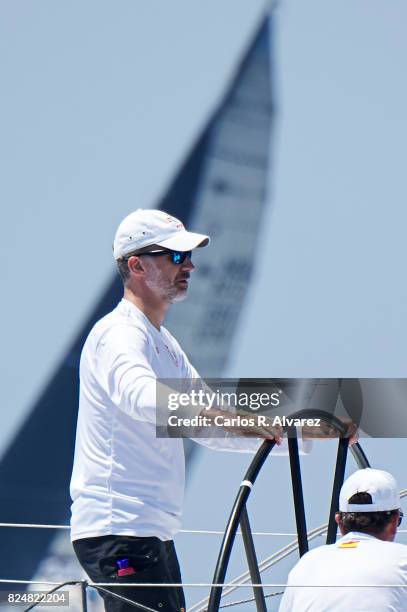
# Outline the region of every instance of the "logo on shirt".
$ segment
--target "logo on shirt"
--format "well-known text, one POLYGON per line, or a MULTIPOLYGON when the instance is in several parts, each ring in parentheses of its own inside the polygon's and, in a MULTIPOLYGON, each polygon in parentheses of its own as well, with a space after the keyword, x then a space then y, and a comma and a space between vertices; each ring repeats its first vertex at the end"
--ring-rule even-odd
POLYGON ((165 344, 165 346, 175 364, 178 368, 179 363, 178 360, 176 353, 169 348, 168 345, 165 344))

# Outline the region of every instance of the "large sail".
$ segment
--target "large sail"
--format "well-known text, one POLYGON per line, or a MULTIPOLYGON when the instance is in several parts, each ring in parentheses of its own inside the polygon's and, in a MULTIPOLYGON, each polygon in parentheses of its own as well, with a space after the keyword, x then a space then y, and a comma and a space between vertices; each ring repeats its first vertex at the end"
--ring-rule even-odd
MULTIPOLYGON (((191 284, 189 298, 185 303, 174 307, 166 323, 203 376, 220 376, 224 370, 240 311, 250 285, 256 242, 266 197, 272 111, 269 19, 267 15, 262 21, 220 100, 168 189, 163 190, 163 196, 157 207, 179 217, 192 229, 212 235, 212 246, 197 255, 197 271, 191 284)), ((83 343, 95 321, 115 307, 123 292, 118 276, 110 281, 104 294, 96 299, 94 309, 86 319, 71 345, 3 457, 0 464, 0 522, 67 524, 70 514, 69 482, 73 457, 77 411, 79 358, 83 343)), ((4 579, 22 578, 28 579, 35 574, 39 563, 52 543, 55 533, 51 530, 31 530, 28 547, 26 529, 4 529, 2 533, 2 556, 0 560, 0 576, 4 579)))
MULTIPOLYGON (((195 196, 190 212, 189 226, 213 237, 210 249, 197 255, 199 261, 187 301, 170 312, 166 324, 182 341, 182 346, 200 373, 205 376, 221 376, 226 364, 238 317, 250 284, 255 251, 266 195, 272 115, 269 21, 264 20, 241 64, 219 108, 214 114, 190 158, 195 167, 192 171, 195 196)), ((175 203, 176 183, 162 202, 162 209, 170 209, 175 203)))

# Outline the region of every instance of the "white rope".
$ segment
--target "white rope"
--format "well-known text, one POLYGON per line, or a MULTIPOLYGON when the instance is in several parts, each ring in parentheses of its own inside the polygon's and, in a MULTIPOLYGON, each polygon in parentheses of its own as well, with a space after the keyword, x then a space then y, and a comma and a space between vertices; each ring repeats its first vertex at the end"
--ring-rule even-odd
MULTIPOLYGON (((255 532, 251 532, 253 536, 275 536, 292 537, 296 537, 298 533, 290 532, 255 532)), ((225 532, 223 531, 218 531, 196 530, 180 530, 179 533, 205 534, 214 535, 219 535, 223 536, 225 532)), ((237 531, 235 535, 242 535, 242 531, 237 531)), ((400 533, 400 531, 397 532, 400 533)), ((1 528, 1 523, 0 526, 1 528)))
MULTIPOLYGON (((56 586, 66 582, 66 578, 57 582, 53 581, 45 580, 26 580, 4 579, 0 579, 0 584, 28 584, 56 585, 56 586)), ((74 579, 69 581, 69 582, 81 584, 84 581, 81 579, 74 579)))
MULTIPOLYGON (((288 586, 286 583, 249 583, 245 582, 241 583, 154 583, 120 583, 116 582, 112 583, 99 583, 87 582, 88 587, 142 587, 153 588, 160 587, 167 588, 171 587, 175 588, 190 587, 218 587, 227 588, 232 586, 249 588, 262 587, 284 588, 288 586)), ((347 588, 355 587, 360 588, 368 588, 377 587, 381 588, 396 587, 407 589, 407 585, 393 584, 380 584, 376 585, 368 584, 332 585, 302 584, 289 585, 291 587, 326 587, 330 588, 339 586, 347 588)), ((62 581, 58 582, 52 581, 38 581, 0 579, 0 583, 5 584, 37 584, 60 585, 62 581)), ((84 582, 80 579, 69 581, 73 583, 77 582, 79 584, 84 582)))
MULTIPOLYGON (((224 531, 218 531, 212 530, 214 531, 202 530, 180 530, 179 534, 180 533, 200 534, 211 535, 224 535, 224 531)), ((297 533, 275 532, 252 532, 252 535, 261 536, 288 536, 290 537, 297 536, 297 533)), ((238 531, 235 535, 242 535, 242 532, 238 531)))
POLYGON ((0 527, 21 528, 27 528, 50 529, 62 529, 66 530, 70 529, 70 526, 62 525, 35 524, 21 523, 0 523, 0 527))
MULTIPOLYGON (((27 528, 50 529, 56 529, 69 530, 71 526, 66 525, 30 524, 26 523, 0 523, 0 527, 19 528, 27 528)), ((215 535, 224 535, 224 531, 216 530, 199 530, 186 529, 178 531, 181 533, 192 534, 215 535)), ((293 537, 297 535, 296 533, 280 532, 252 532, 252 535, 261 536, 282 536, 293 537)), ((243 535, 239 530, 236 535, 243 535)))
MULTIPOLYGON (((43 524, 19 523, 0 523, 0 528, 24 528, 47 529, 51 529, 70 530, 71 526, 67 525, 43 524)), ((177 533, 190 534, 215 535, 224 536, 224 531, 218 530, 204 530, 182 529, 177 533)), ((273 532, 253 531, 251 535, 258 536, 269 536, 294 537, 298 536, 296 532, 273 532)), ((398 529, 396 533, 400 534, 407 533, 407 529, 398 529)), ((407 493, 407 489, 400 492, 400 494, 403 498, 407 493)), ((242 535, 242 531, 237 531, 235 535, 242 535)), ((317 535, 323 535, 323 531, 317 535)))
MULTIPOLYGON (((0 523, 0 527, 19 528, 27 528, 50 529, 56 529, 69 530, 71 526, 67 525, 27 524, 29 523, 0 523)), ((190 534, 215 535, 223 536, 225 531, 215 530, 200 530, 184 529, 179 531, 179 533, 190 534)), ((257 536, 271 536, 292 537, 296 537, 298 533, 290 532, 252 532, 252 535, 257 536)), ((407 529, 397 530, 398 534, 407 533, 407 529)), ((236 535, 243 535, 239 530, 236 535)), ((323 535, 323 532, 317 535, 323 535)))
MULTIPOLYGON (((220 605, 219 609, 227 608, 255 601, 254 597, 251 598, 235 601, 220 605)), ((268 598, 273 597, 284 594, 284 591, 278 591, 276 592, 271 593, 267 594, 264 594, 264 599, 268 598)))

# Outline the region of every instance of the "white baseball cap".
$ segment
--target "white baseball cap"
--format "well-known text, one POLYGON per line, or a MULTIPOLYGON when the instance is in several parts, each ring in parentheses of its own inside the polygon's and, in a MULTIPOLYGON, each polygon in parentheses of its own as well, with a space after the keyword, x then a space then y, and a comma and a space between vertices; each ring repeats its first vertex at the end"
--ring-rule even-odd
POLYGON ((397 482, 391 474, 385 471, 371 468, 366 468, 354 472, 344 483, 340 491, 339 508, 341 512, 373 512, 390 511, 400 508, 400 499, 397 482), (369 493, 372 499, 372 504, 355 504, 349 503, 349 499, 357 493, 369 493))
POLYGON ((181 221, 163 211, 152 209, 139 209, 130 214, 120 223, 114 239, 113 252, 116 260, 132 252, 152 245, 156 245, 176 251, 189 251, 199 247, 207 246, 211 240, 208 236, 187 231, 181 221))

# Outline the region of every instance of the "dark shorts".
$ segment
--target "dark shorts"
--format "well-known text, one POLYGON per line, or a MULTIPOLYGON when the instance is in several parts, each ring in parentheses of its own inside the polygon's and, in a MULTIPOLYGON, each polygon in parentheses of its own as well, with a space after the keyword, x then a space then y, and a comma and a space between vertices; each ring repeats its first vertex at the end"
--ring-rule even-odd
MULTIPOLYGON (((125 583, 182 583, 179 565, 173 541, 162 541, 155 537, 142 538, 127 536, 108 535, 99 537, 79 539, 72 543, 77 557, 85 571, 93 582, 106 582, 117 583, 118 587, 105 587, 110 591, 160 612, 185 612, 185 600, 182 588, 172 587, 127 587, 118 585, 125 583), (124 559, 129 559, 129 565, 134 568, 135 573, 124 576, 117 576, 117 561, 124 559)), ((99 591, 104 600, 106 612, 137 612, 138 608, 99 591)))

